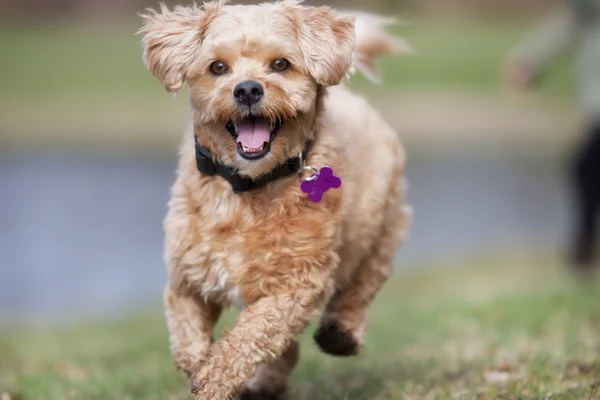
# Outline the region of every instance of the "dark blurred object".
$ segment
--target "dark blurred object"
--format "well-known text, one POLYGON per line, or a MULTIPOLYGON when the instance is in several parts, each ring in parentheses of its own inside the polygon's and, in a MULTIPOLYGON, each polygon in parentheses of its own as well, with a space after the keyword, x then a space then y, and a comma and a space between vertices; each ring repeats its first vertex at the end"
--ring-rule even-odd
POLYGON ((595 266, 597 259, 597 249, 598 221, 600 210, 600 2, 593 0, 566 0, 519 46, 511 54, 507 63, 506 76, 508 84, 519 89, 524 89, 533 86, 546 66, 566 50, 575 47, 577 51, 580 99, 586 131, 574 159, 571 180, 574 191, 575 219, 575 228, 570 251, 570 261, 577 270, 588 270, 595 266))
POLYGON ((598 223, 600 211, 600 121, 596 125, 592 126, 586 138, 578 151, 574 162, 573 179, 576 203, 578 212, 571 257, 573 265, 582 270, 593 268, 597 262, 598 223))

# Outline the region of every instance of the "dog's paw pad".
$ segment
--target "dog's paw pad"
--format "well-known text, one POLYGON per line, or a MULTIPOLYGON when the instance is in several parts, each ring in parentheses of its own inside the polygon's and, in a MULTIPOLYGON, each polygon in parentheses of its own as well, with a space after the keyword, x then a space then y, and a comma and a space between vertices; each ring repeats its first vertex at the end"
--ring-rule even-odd
POLYGON ((314 336, 315 341, 324 352, 336 356, 353 356, 358 354, 360 347, 360 345, 351 332, 343 330, 338 324, 329 324, 320 327, 316 332, 314 336))
POLYGON ((264 391, 251 391, 246 389, 241 393, 238 396, 235 400, 284 400, 286 396, 282 393, 276 393, 264 391))

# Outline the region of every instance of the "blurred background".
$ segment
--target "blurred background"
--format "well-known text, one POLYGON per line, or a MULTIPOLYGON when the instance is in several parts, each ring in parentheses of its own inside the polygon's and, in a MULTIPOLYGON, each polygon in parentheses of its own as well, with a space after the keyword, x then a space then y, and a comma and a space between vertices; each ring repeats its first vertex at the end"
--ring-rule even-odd
MULTIPOLYGON (((59 342, 0 337, 0 389, 16 387, 55 394, 54 398, 77 398, 64 394, 98 372, 94 363, 115 348, 127 355, 132 347, 147 355, 160 348, 165 370, 171 371, 161 311, 161 293, 166 277, 162 256, 162 222, 177 160, 177 146, 188 123, 189 105, 185 91, 173 99, 142 66, 138 11, 158 3, 150 0, 0 0, 0 330, 18 333, 27 328, 37 332, 94 321, 103 323, 149 312, 158 323, 127 327, 153 338, 152 344, 144 344, 120 331, 121 345, 107 339, 116 332, 109 327, 90 347, 67 364, 57 359, 83 337, 69 334, 59 342), (43 363, 27 351, 44 353, 43 363), (72 366, 91 365, 84 373, 72 366)), ((408 152, 409 201, 415 210, 415 224, 395 263, 400 276, 419 270, 436 271, 427 285, 402 286, 407 294, 403 304, 416 302, 418 290, 429 299, 455 285, 458 291, 482 298, 503 280, 505 289, 520 285, 529 291, 549 278, 548 265, 563 269, 573 220, 566 169, 582 125, 574 88, 574 59, 568 51, 547 69, 535 90, 520 92, 506 89, 502 75, 508 53, 556 2, 551 0, 342 0, 320 2, 343 8, 356 8, 398 16, 401 22, 394 32, 406 38, 416 51, 413 55, 381 60, 385 85, 373 86, 360 75, 351 78, 351 88, 367 96, 397 130, 408 152), (470 267, 467 272, 451 272, 464 265, 470 267), (476 275, 494 265, 487 276, 476 275)), ((503 312, 496 322, 505 328, 513 314, 503 312)), ((142 396, 91 396, 79 398, 150 398, 142 396)), ((87 393, 101 393, 109 387, 99 383, 87 393)), ((559 300, 548 305, 549 316, 562 304, 559 300)), ((135 389, 147 388, 157 373, 135 389)), ((123 364, 117 357, 107 370, 123 364)))
MULTIPOLYGON (((367 96, 397 130, 408 152, 409 201, 415 210, 415 222, 408 240, 396 258, 397 276, 375 306, 367 347, 379 353, 377 366, 361 358, 345 370, 309 348, 297 377, 297 399, 349 398, 344 390, 354 387, 368 400, 398 398, 399 388, 416 398, 437 398, 478 385, 492 385, 522 375, 529 386, 536 378, 513 364, 548 366, 548 379, 536 387, 526 386, 511 398, 536 398, 537 389, 563 384, 555 376, 584 377, 574 382, 600 381, 600 361, 588 357, 600 353, 599 295, 568 286, 566 256, 574 222, 567 168, 582 134, 583 119, 578 107, 573 51, 566 51, 544 70, 532 91, 508 90, 504 77, 507 55, 558 2, 552 0, 342 0, 317 3, 378 12, 400 18, 395 33, 408 39, 415 51, 413 55, 381 60, 385 84, 375 87, 358 74, 350 80, 352 89, 367 96), (573 364, 558 353, 581 356, 573 364), (343 384, 333 387, 327 379, 331 374, 343 384), (439 364, 424 361, 441 356, 439 364)), ((161 306, 162 289, 166 278, 162 257, 162 222, 177 161, 177 147, 188 122, 189 109, 186 91, 173 99, 143 67, 137 13, 158 3, 150 0, 0 0, 0 397, 4 400, 20 397, 1 394, 12 389, 34 399, 187 399, 187 386, 172 368, 161 306)))
MULTIPOLYGON (((138 12, 157 3, 149 0, 112 1, 102 0, 0 0, 0 321, 8 323, 56 322, 84 317, 111 316, 159 302, 165 275, 162 260, 162 220, 176 161, 176 147, 188 121, 187 93, 174 98, 163 90, 142 65, 138 12)), ((577 132, 578 118, 572 99, 573 70, 568 58, 552 67, 537 91, 518 96, 502 87, 501 72, 507 52, 520 41, 526 30, 556 3, 550 0, 520 1, 479 0, 409 1, 388 0, 368 1, 328 2, 338 7, 351 7, 397 15, 402 22, 395 32, 407 38, 415 49, 415 55, 381 61, 386 84, 376 87, 355 75, 350 86, 369 97, 397 129, 408 150, 409 198, 416 211, 415 227, 397 262, 399 269, 454 265, 475 254, 520 255, 563 250, 569 224, 564 163, 577 132)))

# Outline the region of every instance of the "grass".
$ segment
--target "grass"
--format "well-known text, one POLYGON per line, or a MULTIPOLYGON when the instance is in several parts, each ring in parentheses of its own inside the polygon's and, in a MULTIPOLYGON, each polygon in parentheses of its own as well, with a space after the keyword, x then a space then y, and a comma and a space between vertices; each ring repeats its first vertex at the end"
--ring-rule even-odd
MULTIPOLYGON (((0 104, 33 107, 40 105, 86 107, 117 105, 139 102, 160 105, 167 96, 142 65, 140 38, 134 34, 138 27, 138 22, 129 24, 107 24, 88 27, 66 25, 41 25, 36 28, 19 28, 5 23, 0 30, 0 52, 4 61, 0 64, 0 104)), ((383 63, 386 80, 386 90, 395 90, 400 86, 433 87, 456 87, 488 91, 497 89, 499 69, 508 50, 522 38, 527 26, 505 21, 484 21, 474 20, 457 23, 424 20, 399 28, 397 33, 408 38, 418 53, 414 56, 402 58, 387 58, 383 63)), ((566 95, 572 90, 567 65, 563 62, 555 70, 544 89, 555 95, 566 95)), ((360 89, 373 88, 358 77, 354 85, 360 89)))
MULTIPOLYGON (((19 145, 67 145, 137 147, 141 145, 159 149, 176 146, 176 136, 170 133, 184 131, 189 114, 186 91, 174 100, 145 69, 142 63, 140 37, 135 35, 140 22, 93 24, 87 26, 71 22, 24 27, 8 24, 0 25, 0 87, 0 140, 19 145)), ((351 82, 353 89, 367 94, 387 107, 402 106, 401 100, 394 96, 401 92, 464 92, 495 96, 500 90, 500 72, 505 55, 523 36, 528 28, 525 24, 499 20, 435 21, 425 19, 397 28, 397 33, 407 38, 417 52, 412 56, 382 59, 381 64, 386 84, 378 87, 369 83, 358 73, 351 82)), ((571 62, 563 59, 550 69, 543 79, 539 92, 545 97, 570 100, 573 93, 571 62)))
MULTIPOLYGON (((355 359, 335 359, 319 353, 311 342, 310 331, 302 337, 302 361, 293 376, 292 399, 340 400, 431 399, 594 399, 600 380, 600 292, 597 285, 578 286, 571 282, 552 261, 534 259, 507 262, 483 260, 461 268, 428 270, 400 275, 389 283, 373 305, 370 329, 363 354, 355 359)), ((46 332, 16 332, 0 335, 0 387, 21 394, 24 399, 188 399, 188 384, 173 369, 167 346, 167 333, 158 310, 153 316, 115 323, 99 324, 46 332)), ((228 313, 224 326, 230 324, 234 317, 228 313)))

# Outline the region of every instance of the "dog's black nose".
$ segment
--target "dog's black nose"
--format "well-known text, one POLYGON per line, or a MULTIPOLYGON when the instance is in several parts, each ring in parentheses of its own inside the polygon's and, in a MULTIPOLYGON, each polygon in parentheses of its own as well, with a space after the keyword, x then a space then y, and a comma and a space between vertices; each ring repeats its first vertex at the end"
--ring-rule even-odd
POLYGON ((236 85, 233 93, 236 100, 238 102, 245 105, 251 106, 259 102, 264 95, 264 91, 263 86, 259 83, 255 81, 245 81, 236 85))

